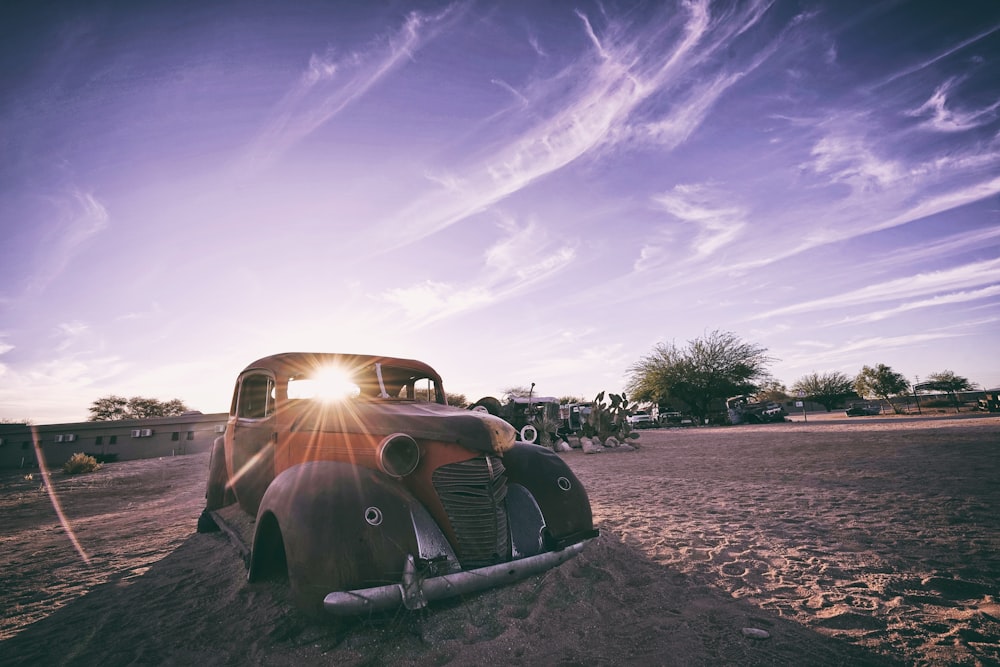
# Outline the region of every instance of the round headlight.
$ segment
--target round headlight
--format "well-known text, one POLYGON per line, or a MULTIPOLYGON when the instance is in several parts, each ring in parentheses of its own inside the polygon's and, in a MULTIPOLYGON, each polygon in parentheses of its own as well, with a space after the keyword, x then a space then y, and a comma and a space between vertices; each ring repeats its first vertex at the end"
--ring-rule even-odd
POLYGON ((397 433, 387 436, 380 444, 378 450, 378 460, 380 469, 385 473, 393 477, 400 478, 410 474, 416 469, 420 459, 419 447, 416 442, 411 436, 401 433, 397 433))

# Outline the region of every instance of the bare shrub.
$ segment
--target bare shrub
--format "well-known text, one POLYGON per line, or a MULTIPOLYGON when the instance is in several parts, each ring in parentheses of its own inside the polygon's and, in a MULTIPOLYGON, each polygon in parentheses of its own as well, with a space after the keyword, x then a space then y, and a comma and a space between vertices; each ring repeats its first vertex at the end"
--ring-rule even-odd
POLYGON ((64 464, 62 469, 65 474, 79 474, 97 471, 101 467, 94 456, 88 455, 84 453, 74 453, 64 464))

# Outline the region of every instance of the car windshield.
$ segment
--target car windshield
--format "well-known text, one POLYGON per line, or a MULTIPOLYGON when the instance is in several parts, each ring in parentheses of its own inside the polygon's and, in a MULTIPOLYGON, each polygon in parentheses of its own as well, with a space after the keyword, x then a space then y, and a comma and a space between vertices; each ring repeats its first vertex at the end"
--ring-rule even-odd
POLYGON ((287 395, 290 400, 306 399, 328 402, 361 399, 392 400, 409 400, 431 402, 441 402, 442 397, 436 381, 424 373, 403 367, 376 363, 360 367, 347 369, 335 366, 326 366, 314 368, 306 374, 290 377, 288 382, 287 395))

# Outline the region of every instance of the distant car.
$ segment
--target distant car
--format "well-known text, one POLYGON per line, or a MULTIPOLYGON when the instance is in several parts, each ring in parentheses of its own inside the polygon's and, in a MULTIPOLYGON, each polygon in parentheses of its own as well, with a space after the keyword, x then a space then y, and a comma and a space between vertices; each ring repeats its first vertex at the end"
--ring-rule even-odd
POLYGON ((627 417, 630 426, 634 429, 652 428, 658 425, 648 411, 637 411, 627 417))
POLYGON ((881 414, 881 406, 863 405, 855 405, 850 407, 846 411, 846 415, 850 417, 857 416, 871 416, 881 414))
POLYGON ((215 510, 234 503, 256 519, 249 565, 250 581, 287 575, 296 604, 306 610, 348 615, 398 608, 417 609, 436 599, 466 594, 542 572, 575 556, 596 534, 587 492, 563 460, 550 449, 518 441, 516 429, 495 415, 448 406, 439 374, 420 361, 375 356, 287 353, 263 358, 249 365, 237 378, 225 434, 214 442, 209 465, 206 510, 199 521, 200 532, 217 528, 215 510))
POLYGON ((666 426, 694 426, 694 419, 679 412, 675 411, 667 411, 659 413, 659 424, 666 426))

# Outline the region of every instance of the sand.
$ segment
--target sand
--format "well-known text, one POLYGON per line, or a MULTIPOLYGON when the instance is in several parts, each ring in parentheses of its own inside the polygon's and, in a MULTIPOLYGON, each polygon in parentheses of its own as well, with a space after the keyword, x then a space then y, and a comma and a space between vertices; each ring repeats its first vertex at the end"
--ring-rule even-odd
POLYGON ((503 662, 532 665, 711 665, 1000 664, 1000 417, 827 420, 811 415, 808 421, 764 426, 658 429, 642 432, 639 451, 561 454, 587 488, 602 535, 568 564, 523 582, 424 610, 350 621, 314 621, 290 608, 282 583, 248 584, 241 552, 224 533, 196 534, 195 521, 202 507, 207 454, 109 464, 96 473, 78 476, 0 473, 0 664, 11 665, 477 665, 503 662), (66 520, 61 524, 52 497, 60 501, 66 520))

